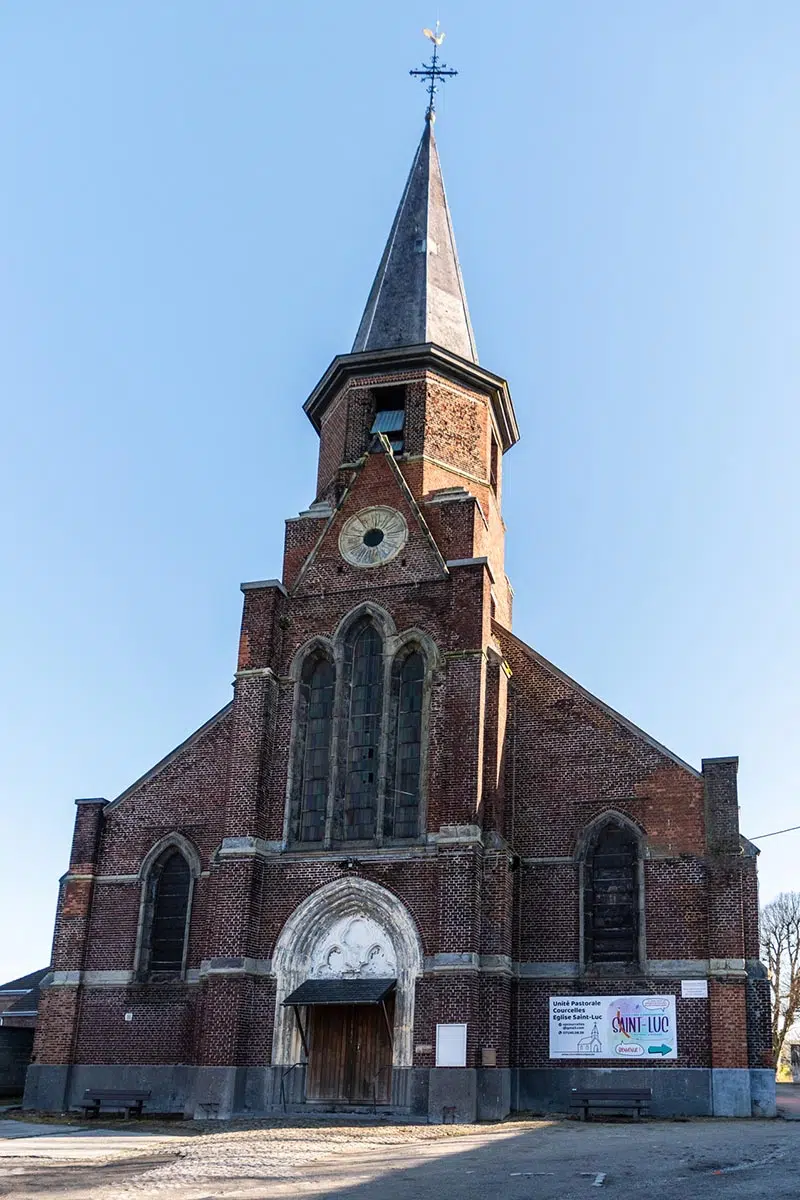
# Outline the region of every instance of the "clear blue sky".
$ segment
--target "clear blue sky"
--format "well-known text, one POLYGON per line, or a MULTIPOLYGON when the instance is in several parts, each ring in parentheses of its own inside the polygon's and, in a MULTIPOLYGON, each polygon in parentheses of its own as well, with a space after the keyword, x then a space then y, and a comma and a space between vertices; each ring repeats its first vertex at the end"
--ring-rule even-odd
MULTIPOLYGON (((240 616, 239 582, 279 574, 284 520, 314 499, 316 438, 300 406, 334 354, 349 348, 422 125, 424 92, 406 73, 427 54, 420 29, 438 14, 423 3, 149 0, 43 0, 2 6, 0 320, 2 623, 0 979, 47 962, 58 877, 67 866, 75 796, 114 796, 229 699, 240 616)), ((554 662, 687 760, 739 753, 742 829, 751 836, 800 822, 798 775, 798 380, 800 297, 800 9, 795 0, 532 0, 497 5, 456 0, 440 8, 447 60, 460 69, 441 106, 437 132, 482 363, 509 378, 524 439, 506 459, 509 572, 516 589, 515 630, 554 662)), ((762 899, 799 885, 800 833, 762 843, 762 899)))

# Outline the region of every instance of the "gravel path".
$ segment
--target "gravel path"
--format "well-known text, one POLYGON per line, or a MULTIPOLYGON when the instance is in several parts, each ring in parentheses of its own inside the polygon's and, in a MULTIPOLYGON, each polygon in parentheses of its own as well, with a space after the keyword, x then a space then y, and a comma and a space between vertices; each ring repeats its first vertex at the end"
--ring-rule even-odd
MULTIPOLYGON (((124 1147, 125 1138, 109 1133, 107 1160, 81 1163, 74 1158, 78 1139, 72 1135, 49 1139, 60 1159, 29 1158, 37 1138, 20 1138, 0 1161, 0 1196, 13 1200, 167 1200, 385 1200, 596 1200, 604 1191, 622 1200, 799 1200, 800 1121, 741 1121, 700 1119, 687 1121, 649 1121, 638 1124, 535 1120, 491 1126, 432 1127, 338 1122, 267 1122, 195 1129, 139 1124, 140 1133, 124 1147)), ((86 1138, 84 1144, 94 1152, 99 1138, 86 1138)))
MULTIPOLYGON (((141 1200, 179 1195, 182 1200, 206 1200, 214 1183, 263 1182, 274 1196, 279 1185, 293 1185, 288 1191, 295 1192, 303 1169, 333 1157, 345 1161, 355 1156, 408 1146, 416 1148, 448 1141, 455 1147, 471 1135, 487 1136, 487 1126, 437 1126, 318 1122, 298 1123, 275 1122, 222 1130, 216 1125, 202 1133, 181 1138, 173 1127, 165 1139, 163 1130, 153 1128, 150 1153, 146 1152, 143 1126, 128 1150, 115 1136, 106 1161, 80 1165, 80 1151, 74 1136, 59 1140, 63 1151, 62 1183, 68 1170, 70 1200, 123 1200, 131 1196, 141 1200)), ((31 1160, 31 1142, 25 1138, 8 1147, 0 1165, 0 1197, 53 1196, 54 1161, 36 1167, 31 1160)), ((92 1157, 96 1157, 99 1139, 92 1139, 92 1157)), ((510 1135, 514 1127, 505 1125, 502 1130, 510 1135)))

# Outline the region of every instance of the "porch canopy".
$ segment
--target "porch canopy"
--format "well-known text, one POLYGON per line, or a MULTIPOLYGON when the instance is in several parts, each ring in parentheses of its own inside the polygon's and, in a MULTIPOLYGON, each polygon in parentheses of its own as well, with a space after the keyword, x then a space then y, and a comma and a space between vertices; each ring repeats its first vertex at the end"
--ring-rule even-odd
POLYGON ((283 1005, 294 1007, 320 1005, 381 1005, 396 985, 396 978, 365 978, 363 979, 313 979, 305 981, 283 1001, 283 1005))

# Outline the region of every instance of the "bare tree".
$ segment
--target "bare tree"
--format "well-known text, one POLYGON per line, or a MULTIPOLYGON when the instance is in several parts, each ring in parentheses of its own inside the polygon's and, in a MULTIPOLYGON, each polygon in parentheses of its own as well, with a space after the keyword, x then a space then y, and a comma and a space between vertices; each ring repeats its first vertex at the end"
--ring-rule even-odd
POLYGON ((800 892, 782 893, 761 910, 761 939, 763 955, 767 965, 772 995, 772 1044, 777 1061, 786 1036, 800 1013, 800 892))

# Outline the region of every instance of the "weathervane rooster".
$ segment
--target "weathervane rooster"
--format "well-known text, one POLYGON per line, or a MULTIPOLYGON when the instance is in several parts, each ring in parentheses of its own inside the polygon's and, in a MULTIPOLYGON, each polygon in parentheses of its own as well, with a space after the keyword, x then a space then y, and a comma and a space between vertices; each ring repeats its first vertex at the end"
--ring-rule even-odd
POLYGON ((438 20, 434 30, 427 28, 423 29, 423 35, 432 42, 434 47, 431 61, 420 69, 410 70, 410 75, 418 77, 424 81, 428 91, 429 99, 426 120, 433 122, 435 118, 435 97, 438 90, 439 83, 447 78, 458 74, 457 70, 449 69, 445 63, 439 63, 438 52, 445 38, 445 33, 441 30, 438 20))

